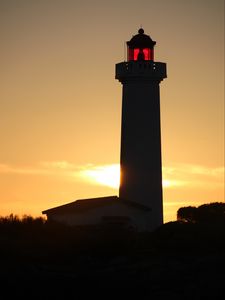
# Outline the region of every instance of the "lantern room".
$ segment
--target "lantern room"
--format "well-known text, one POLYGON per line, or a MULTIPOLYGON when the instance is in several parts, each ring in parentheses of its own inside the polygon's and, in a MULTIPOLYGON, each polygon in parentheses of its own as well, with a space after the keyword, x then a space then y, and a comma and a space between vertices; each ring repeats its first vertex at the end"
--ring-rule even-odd
POLYGON ((154 47, 156 43, 156 42, 151 39, 149 35, 144 34, 144 29, 140 28, 137 35, 133 36, 130 41, 127 42, 127 55, 128 61, 153 61, 154 59, 154 47))

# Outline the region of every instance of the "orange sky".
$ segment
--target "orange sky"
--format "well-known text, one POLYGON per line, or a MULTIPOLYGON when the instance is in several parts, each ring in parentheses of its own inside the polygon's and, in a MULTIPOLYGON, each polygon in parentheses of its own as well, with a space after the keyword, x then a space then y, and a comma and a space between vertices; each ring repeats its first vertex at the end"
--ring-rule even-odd
POLYGON ((102 177, 112 177, 118 169, 120 146, 121 96, 121 84, 115 80, 115 64, 124 60, 124 42, 130 39, 142 24, 144 31, 157 41, 155 52, 155 61, 167 62, 168 78, 161 83, 161 109, 164 189, 164 221, 174 220, 178 207, 224 200, 224 187, 223 183, 224 169, 224 0, 169 0, 110 1, 30 0, 0 0, 0 36, 1 40, 0 57, 0 135, 1 139, 0 160, 0 183, 1 199, 0 214, 5 215, 10 213, 38 215, 45 209, 83 198, 118 194, 118 188, 107 187, 110 180, 103 182, 102 177))

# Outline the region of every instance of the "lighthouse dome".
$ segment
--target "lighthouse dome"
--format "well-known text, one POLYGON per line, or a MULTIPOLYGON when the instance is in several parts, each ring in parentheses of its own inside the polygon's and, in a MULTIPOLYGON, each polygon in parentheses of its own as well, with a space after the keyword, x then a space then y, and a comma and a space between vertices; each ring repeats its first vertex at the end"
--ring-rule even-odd
POLYGON ((140 48, 148 48, 152 49, 156 43, 157 42, 153 41, 149 35, 144 34, 144 30, 145 29, 141 28, 138 30, 138 34, 133 36, 130 41, 127 42, 129 49, 140 48))

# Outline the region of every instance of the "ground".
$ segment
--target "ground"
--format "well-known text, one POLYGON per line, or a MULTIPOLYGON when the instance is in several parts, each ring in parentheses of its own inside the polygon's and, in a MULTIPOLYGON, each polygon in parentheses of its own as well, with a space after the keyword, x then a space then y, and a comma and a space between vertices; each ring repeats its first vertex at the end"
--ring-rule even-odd
POLYGON ((92 297, 96 296, 106 299, 113 297, 121 298, 135 295, 140 299, 209 299, 220 299, 220 295, 224 292, 224 228, 214 228, 207 225, 185 224, 177 222, 171 222, 164 225, 153 233, 134 233, 111 228, 73 229, 60 225, 46 227, 46 223, 30 231, 14 229, 6 235, 1 227, 1 264, 0 277, 2 288, 8 295, 6 299, 15 294, 27 298, 50 299, 54 297, 64 299, 72 299, 68 295, 72 293, 74 299, 86 298, 91 292, 92 297))

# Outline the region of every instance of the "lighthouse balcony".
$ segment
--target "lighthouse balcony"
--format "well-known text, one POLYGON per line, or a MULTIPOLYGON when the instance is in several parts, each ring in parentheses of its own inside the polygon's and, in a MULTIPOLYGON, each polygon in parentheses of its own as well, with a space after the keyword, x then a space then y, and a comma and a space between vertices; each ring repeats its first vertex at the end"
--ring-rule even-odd
POLYGON ((122 82, 129 80, 142 79, 140 80, 147 79, 148 79, 160 81, 167 77, 166 72, 166 63, 157 62, 149 61, 130 61, 128 62, 124 62, 116 64, 116 74, 115 78, 122 82))

